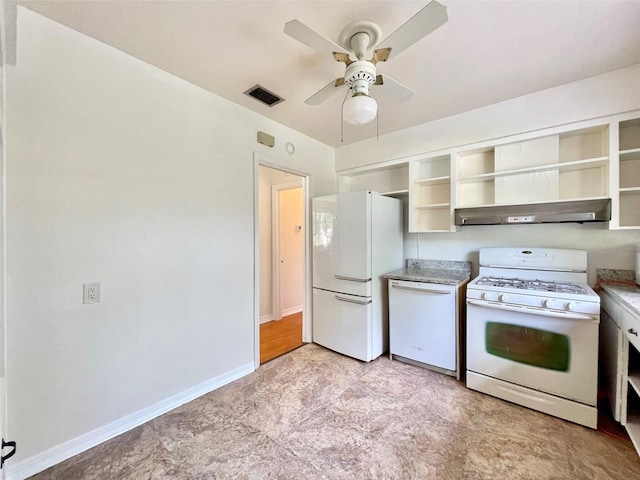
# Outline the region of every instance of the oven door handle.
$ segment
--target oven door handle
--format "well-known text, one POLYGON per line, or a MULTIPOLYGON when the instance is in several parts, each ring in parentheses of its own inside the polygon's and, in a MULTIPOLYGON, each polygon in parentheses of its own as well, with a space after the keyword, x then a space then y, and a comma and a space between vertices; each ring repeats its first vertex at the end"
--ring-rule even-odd
POLYGON ((595 323, 599 321, 597 316, 572 312, 566 312, 568 313, 547 310, 534 307, 523 307, 499 304, 478 300, 467 300, 467 304, 490 309, 503 310, 521 313, 524 313, 568 320, 574 320, 589 321, 595 323))

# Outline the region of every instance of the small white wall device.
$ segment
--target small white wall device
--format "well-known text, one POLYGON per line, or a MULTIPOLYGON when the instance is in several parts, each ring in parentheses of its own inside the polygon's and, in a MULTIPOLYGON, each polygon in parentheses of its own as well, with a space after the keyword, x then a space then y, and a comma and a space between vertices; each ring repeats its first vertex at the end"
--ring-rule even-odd
POLYGON ((274 136, 273 136, 261 131, 257 131, 257 142, 269 147, 274 147, 275 143, 275 139, 274 136))

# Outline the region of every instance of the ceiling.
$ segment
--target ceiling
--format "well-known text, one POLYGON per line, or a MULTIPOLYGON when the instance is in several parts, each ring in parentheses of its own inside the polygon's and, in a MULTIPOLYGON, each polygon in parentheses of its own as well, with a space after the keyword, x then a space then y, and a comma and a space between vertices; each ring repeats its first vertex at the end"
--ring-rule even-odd
MULTIPOLYGON (((341 29, 350 22, 366 19, 377 23, 385 38, 426 5, 427 1, 234 1, 72 0, 43 1, 25 0, 18 3, 61 23, 243 106, 335 147, 376 136, 376 121, 360 127, 345 125, 342 134, 340 113, 345 89, 318 106, 305 105, 304 101, 330 81, 344 74, 344 65, 302 44, 283 33, 284 23, 297 19, 337 43, 341 29), (269 108, 242 93, 257 83, 285 98, 284 102, 269 108)), ((380 135, 580 79, 640 63, 640 1, 481 1, 439 0, 449 9, 447 23, 386 63, 378 63, 378 73, 387 74, 416 92, 407 103, 398 104, 372 91, 379 104, 378 128, 380 135)))

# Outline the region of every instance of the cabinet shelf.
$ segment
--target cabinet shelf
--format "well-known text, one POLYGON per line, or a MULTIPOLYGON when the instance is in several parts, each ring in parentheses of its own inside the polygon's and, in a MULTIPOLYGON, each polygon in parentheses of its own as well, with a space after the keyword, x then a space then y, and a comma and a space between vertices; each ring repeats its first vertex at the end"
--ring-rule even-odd
POLYGON ((538 173, 548 171, 557 171, 562 172, 579 171, 588 168, 596 168, 606 166, 608 161, 608 157, 597 157, 589 159, 567 162, 556 163, 518 169, 467 176, 458 178, 456 182, 463 183, 489 181, 498 178, 531 173, 538 173))
POLYGON ((399 195, 408 192, 408 162, 387 165, 371 168, 357 168, 338 173, 338 192, 347 192, 364 191, 368 190, 378 192, 383 195, 399 195))
POLYGON ((630 386, 632 386, 635 391, 637 396, 640 396, 640 372, 636 372, 632 373, 630 373, 629 372, 628 379, 630 386))
POLYGON ((416 185, 427 186, 432 186, 446 184, 450 183, 452 177, 448 176, 442 176, 444 177, 427 178, 419 179, 414 182, 416 185))
POLYGON ((640 148, 635 148, 633 149, 621 150, 619 151, 620 161, 627 161, 640 160, 640 148))
POLYGON ((440 209, 444 208, 448 208, 450 207, 450 203, 443 203, 439 204, 431 204, 415 205, 414 208, 419 210, 440 209))
POLYGON ((391 196, 404 195, 408 194, 408 189, 403 189, 399 190, 379 192, 382 195, 387 196, 391 196))

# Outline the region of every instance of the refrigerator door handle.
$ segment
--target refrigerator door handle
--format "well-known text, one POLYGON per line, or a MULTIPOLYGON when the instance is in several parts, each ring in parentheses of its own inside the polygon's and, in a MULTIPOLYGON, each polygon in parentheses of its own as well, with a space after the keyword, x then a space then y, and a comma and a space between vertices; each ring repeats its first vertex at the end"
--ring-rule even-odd
POLYGON ((335 299, 340 301, 352 303, 360 305, 367 305, 372 303, 372 300, 362 301, 355 300, 342 297, 335 295, 335 299))
POLYGON ((372 280, 371 278, 363 279, 361 278, 349 277, 338 275, 334 275, 334 279, 335 278, 339 280, 343 280, 357 282, 364 283, 368 282, 372 280))

